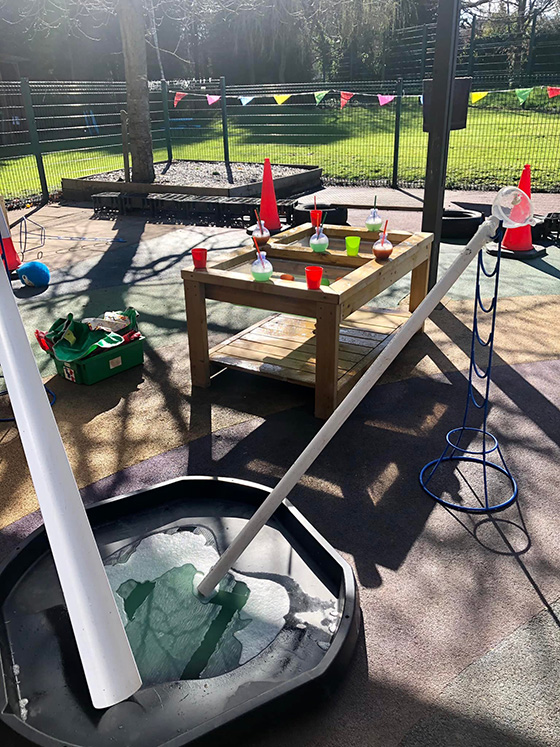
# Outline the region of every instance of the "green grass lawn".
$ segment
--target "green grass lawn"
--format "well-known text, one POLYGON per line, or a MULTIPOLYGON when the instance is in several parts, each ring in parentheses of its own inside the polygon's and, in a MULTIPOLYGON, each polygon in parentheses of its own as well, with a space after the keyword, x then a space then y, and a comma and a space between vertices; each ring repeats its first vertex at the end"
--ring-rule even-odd
MULTIPOLYGON (((325 176, 333 179, 387 181, 392 173, 394 133, 394 104, 384 108, 347 107, 342 111, 299 106, 260 106, 242 111, 233 107, 229 117, 230 152, 232 160, 261 162, 266 156, 276 163, 297 163, 322 166, 325 176)), ((447 183, 450 188, 491 188, 517 182, 524 164, 531 163, 534 190, 560 191, 560 111, 543 111, 476 106, 469 109, 467 129, 451 133, 447 183)), ((58 189, 62 177, 78 177, 118 168, 123 164, 119 147, 110 149, 93 148, 81 151, 71 150, 44 154, 44 161, 49 189, 58 189)), ((403 105, 399 165, 399 179, 402 185, 420 184, 424 177, 428 135, 422 132, 422 111, 416 99, 406 98, 403 105)), ((178 158, 220 160, 224 158, 220 122, 215 120, 203 128, 174 132, 174 156, 178 158)), ((0 158, 0 194, 12 197, 38 193, 40 189, 34 156, 4 158, 0 158)), ((164 147, 155 147, 155 160, 165 160, 167 155, 164 147)))

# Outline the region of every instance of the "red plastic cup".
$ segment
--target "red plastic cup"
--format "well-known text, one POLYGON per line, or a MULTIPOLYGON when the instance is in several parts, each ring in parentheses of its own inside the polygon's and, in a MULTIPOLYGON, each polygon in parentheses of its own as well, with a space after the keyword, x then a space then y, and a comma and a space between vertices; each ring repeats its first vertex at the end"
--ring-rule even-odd
POLYGON ((316 228, 320 226, 322 218, 322 211, 317 209, 312 209, 310 212, 310 216, 312 225, 316 228))
POLYGON ((309 290, 317 290, 320 288, 322 275, 323 275, 323 268, 319 266, 309 266, 305 268, 307 286, 309 290))
POLYGON ((206 269, 207 261, 207 249, 199 247, 192 249, 192 256, 195 269, 206 269))

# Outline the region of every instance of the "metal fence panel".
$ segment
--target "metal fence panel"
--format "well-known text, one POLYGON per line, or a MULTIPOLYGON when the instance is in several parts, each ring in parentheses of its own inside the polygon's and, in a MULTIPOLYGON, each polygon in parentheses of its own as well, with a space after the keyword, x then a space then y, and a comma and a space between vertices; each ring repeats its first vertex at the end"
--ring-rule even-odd
MULTIPOLYGON (((345 81, 334 83, 240 86, 228 86, 226 92, 230 160, 260 162, 267 156, 273 163, 319 165, 327 182, 387 185, 392 182, 396 115, 396 100, 381 107, 377 94, 396 94, 398 81, 345 81), (340 108, 340 90, 354 93, 346 107, 340 108), (316 104, 313 88, 329 92, 316 104), (280 105, 272 97, 289 94, 290 98, 280 105), (253 97, 244 107, 241 97, 253 97)), ((451 133, 447 186, 455 188, 492 188, 516 182, 525 162, 533 166, 533 189, 552 191, 560 189, 560 97, 548 98, 545 87, 536 88, 522 107, 510 86, 507 78, 492 77, 476 83, 476 89, 493 92, 470 108, 465 130, 451 133)), ((125 83, 38 83, 30 83, 31 97, 49 191, 58 190, 62 177, 81 177, 122 168, 120 111, 126 107, 125 83)), ((174 158, 217 162, 224 159, 221 101, 206 98, 220 96, 219 81, 188 83, 178 80, 168 84, 169 129, 174 158)), ((19 83, 0 83, 0 192, 9 198, 25 198, 42 192, 19 83)), ((404 81, 397 183, 401 186, 423 186, 428 138, 422 127, 421 80, 404 81)), ((150 83, 150 104, 155 161, 168 160, 164 109, 160 82, 150 83)), ((522 76, 516 85, 530 88, 534 79, 522 76)))
POLYGON ((41 193, 40 181, 34 157, 30 155, 31 151, 31 146, 28 126, 19 82, 0 83, 0 193, 8 197, 25 197, 41 193))

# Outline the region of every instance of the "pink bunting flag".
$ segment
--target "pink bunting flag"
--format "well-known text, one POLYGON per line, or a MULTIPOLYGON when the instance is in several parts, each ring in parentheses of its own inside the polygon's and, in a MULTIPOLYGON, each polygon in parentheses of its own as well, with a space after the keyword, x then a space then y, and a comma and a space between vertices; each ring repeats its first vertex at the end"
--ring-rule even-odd
POLYGON ((379 102, 380 106, 383 106, 391 102, 391 101, 395 99, 395 95, 385 95, 379 94, 377 95, 379 102))
POLYGON ((206 96, 208 104, 210 106, 220 100, 221 96, 209 95, 207 94, 206 96))
POLYGON ((340 109, 343 109, 344 107, 350 100, 355 94, 351 92, 341 91, 340 94, 340 109))
POLYGON ((548 97, 552 98, 560 95, 560 87, 555 87, 549 86, 547 87, 548 97))
POLYGON ((174 109, 178 104, 185 96, 186 98, 187 94, 182 92, 177 92, 175 93, 174 102, 174 109))

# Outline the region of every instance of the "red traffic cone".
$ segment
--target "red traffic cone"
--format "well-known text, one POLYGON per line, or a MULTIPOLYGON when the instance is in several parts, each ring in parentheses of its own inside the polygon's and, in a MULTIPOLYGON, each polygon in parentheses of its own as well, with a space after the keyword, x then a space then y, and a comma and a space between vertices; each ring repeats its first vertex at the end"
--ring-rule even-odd
MULTIPOLYGON (((2 244, 7 264, 7 268, 8 272, 13 272, 22 264, 15 250, 6 218, 2 209, 0 207, 0 233, 2 240, 2 244)), ((2 260, 2 253, 0 249, 0 263, 2 260)))
MULTIPOLYGON (((523 259, 532 258, 539 256, 544 253, 544 249, 538 250, 533 247, 532 238, 531 225, 514 228, 508 228, 505 233, 502 243, 503 257, 523 259)), ((531 168, 528 163, 524 168, 518 186, 521 190, 531 197, 531 168)))
POLYGON ((264 168, 261 194, 260 215, 261 220, 265 223, 266 227, 272 232, 276 232, 281 229, 281 225, 278 212, 271 167, 270 161, 267 157, 264 162, 264 168))

